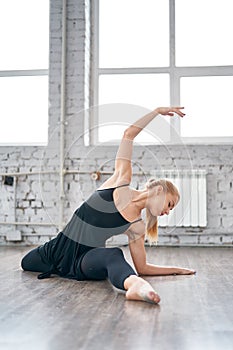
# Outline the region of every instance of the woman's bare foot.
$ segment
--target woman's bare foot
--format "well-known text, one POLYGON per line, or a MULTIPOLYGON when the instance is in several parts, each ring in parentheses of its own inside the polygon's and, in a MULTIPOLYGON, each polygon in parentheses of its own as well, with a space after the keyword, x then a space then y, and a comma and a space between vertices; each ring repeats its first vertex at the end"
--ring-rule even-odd
POLYGON ((133 275, 130 275, 125 281, 125 287, 127 290, 126 294, 126 298, 129 300, 136 300, 145 301, 151 303, 156 304, 160 302, 160 298, 158 294, 154 291, 151 285, 143 279, 137 276, 133 275))

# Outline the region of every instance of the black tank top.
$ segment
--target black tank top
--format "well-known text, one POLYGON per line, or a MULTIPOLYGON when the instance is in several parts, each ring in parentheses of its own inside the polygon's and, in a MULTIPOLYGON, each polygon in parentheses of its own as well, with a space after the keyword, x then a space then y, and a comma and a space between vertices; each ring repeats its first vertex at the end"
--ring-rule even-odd
POLYGON ((81 258, 87 251, 96 247, 104 247, 107 239, 115 235, 123 234, 128 229, 131 224, 143 219, 140 218, 132 222, 127 221, 120 213, 117 209, 114 202, 113 195, 114 190, 119 187, 128 186, 128 184, 117 187, 99 190, 96 190, 74 213, 71 219, 62 232, 54 239, 39 247, 39 252, 44 260, 48 261, 48 262, 51 267, 47 273, 41 274, 39 278, 46 278, 52 273, 54 273, 71 278, 82 279, 81 277, 80 264, 81 258))
MULTIPOLYGON (((132 223, 126 220, 117 209, 114 202, 113 195, 115 188, 107 188, 109 189, 97 190, 76 210, 68 224, 63 231, 64 234, 71 239, 82 244, 93 247, 100 247, 105 245, 105 241, 112 236, 121 234, 127 230, 132 223)), ((136 222, 142 219, 140 219, 133 221, 136 222)), ((128 186, 128 185, 119 186, 119 187, 128 186)))

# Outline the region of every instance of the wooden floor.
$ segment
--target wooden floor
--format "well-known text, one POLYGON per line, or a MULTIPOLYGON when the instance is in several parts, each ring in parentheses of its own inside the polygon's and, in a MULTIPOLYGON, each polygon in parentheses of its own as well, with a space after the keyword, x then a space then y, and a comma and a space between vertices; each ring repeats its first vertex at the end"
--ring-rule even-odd
MULTIPOLYGON (((159 306, 137 301, 126 301, 124 294, 115 292, 108 281, 95 282, 77 281, 64 279, 57 277, 38 281, 36 273, 23 272, 19 265, 20 259, 29 248, 0 247, 0 350, 29 350, 112 349, 122 350, 126 349, 189 350, 233 350, 233 248, 161 248, 147 248, 148 257, 150 262, 163 265, 178 265, 197 269, 197 276, 180 276, 150 277, 146 278, 155 288, 162 298, 159 306)), ((126 257, 130 260, 128 248, 123 248, 126 257)))

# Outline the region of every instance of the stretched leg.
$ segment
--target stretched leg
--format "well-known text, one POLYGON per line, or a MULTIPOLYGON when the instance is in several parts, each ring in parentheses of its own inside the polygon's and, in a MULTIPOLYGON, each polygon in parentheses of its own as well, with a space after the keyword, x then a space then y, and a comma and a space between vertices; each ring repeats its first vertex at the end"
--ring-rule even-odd
POLYGON ((47 272, 50 267, 42 261, 41 257, 38 251, 38 248, 35 248, 25 255, 21 262, 21 266, 23 270, 37 272, 47 272))
POLYGON ((133 269, 127 262, 124 257, 123 252, 118 248, 96 248, 87 252, 84 256, 81 263, 81 269, 83 273, 87 279, 96 280, 102 280, 108 278, 110 281, 116 288, 125 290, 124 285, 124 280, 131 275, 137 275, 133 269))
POLYGON ((121 249, 117 248, 95 248, 86 253, 81 263, 81 268, 83 272, 87 279, 100 280, 104 279, 109 278, 110 282, 118 289, 126 290, 126 298, 129 300, 141 300, 153 303, 158 303, 160 299, 157 293, 153 289, 151 285, 143 279, 137 276, 135 272, 125 259, 121 249))

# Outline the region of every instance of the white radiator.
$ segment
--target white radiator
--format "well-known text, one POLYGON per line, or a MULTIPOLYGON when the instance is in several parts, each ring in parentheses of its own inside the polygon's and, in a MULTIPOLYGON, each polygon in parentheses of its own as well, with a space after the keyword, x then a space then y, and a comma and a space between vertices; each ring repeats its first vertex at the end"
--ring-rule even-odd
POLYGON ((206 170, 193 169, 195 170, 163 170, 155 171, 151 172, 151 176, 157 178, 155 179, 163 178, 167 179, 174 183, 178 189, 180 193, 180 200, 178 204, 175 209, 171 211, 169 215, 164 215, 163 217, 159 217, 159 226, 166 227, 164 226, 193 227, 205 227, 207 224, 207 202, 206 179, 206 170))

